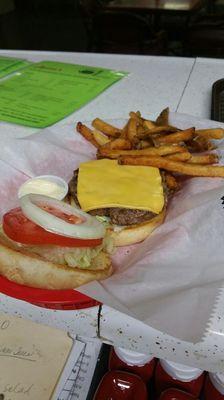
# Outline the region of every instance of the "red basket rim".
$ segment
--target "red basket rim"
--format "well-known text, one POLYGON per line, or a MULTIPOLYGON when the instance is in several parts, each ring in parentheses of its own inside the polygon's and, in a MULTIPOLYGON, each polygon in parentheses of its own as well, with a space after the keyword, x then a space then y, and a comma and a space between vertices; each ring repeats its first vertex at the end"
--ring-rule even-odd
POLYGON ((83 294, 76 290, 71 289, 59 290, 54 290, 34 288, 19 284, 15 283, 0 275, 0 292, 8 296, 47 308, 48 304, 51 309, 53 305, 56 308, 60 307, 60 309, 67 306, 74 306, 74 309, 78 309, 92 307, 100 304, 99 302, 83 294))

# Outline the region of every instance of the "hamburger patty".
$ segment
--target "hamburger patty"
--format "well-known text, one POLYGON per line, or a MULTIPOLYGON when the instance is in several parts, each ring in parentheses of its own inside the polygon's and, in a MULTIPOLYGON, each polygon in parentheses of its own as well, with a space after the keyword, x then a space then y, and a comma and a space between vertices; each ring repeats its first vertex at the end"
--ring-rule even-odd
MULTIPOLYGON (((133 209, 129 209, 117 207, 111 207, 109 208, 101 208, 89 211, 88 213, 92 215, 106 216, 110 218, 112 224, 121 225, 132 225, 137 224, 148 221, 156 216, 156 214, 152 212, 145 210, 133 209)), ((74 200, 76 204, 80 206, 77 196, 78 169, 75 170, 72 178, 69 183, 69 194, 74 200)))

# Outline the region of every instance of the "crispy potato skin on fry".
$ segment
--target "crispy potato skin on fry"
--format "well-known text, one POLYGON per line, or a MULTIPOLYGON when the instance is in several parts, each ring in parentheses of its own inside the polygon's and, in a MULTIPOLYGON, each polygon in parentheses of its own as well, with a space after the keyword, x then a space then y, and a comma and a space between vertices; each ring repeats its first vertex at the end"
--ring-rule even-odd
POLYGON ((138 136, 141 139, 145 139, 149 137, 152 137, 153 135, 164 134, 164 135, 168 133, 176 132, 176 128, 169 126, 156 126, 156 127, 146 130, 144 131, 146 132, 139 133, 138 136))
POLYGON ((113 140, 112 140, 106 143, 105 145, 101 146, 101 149, 102 151, 106 149, 111 150, 129 150, 132 148, 132 144, 131 143, 128 139, 122 138, 118 138, 113 140))
POLYGON ((165 156, 167 159, 175 161, 186 161, 191 159, 191 155, 187 150, 186 152, 180 153, 176 153, 169 155, 165 156))
POLYGON ((128 122, 127 122, 124 127, 123 127, 121 131, 120 138, 125 138, 123 139, 127 138, 128 124, 128 122))
POLYGON ((213 166, 209 165, 209 166, 199 164, 195 165, 187 163, 168 160, 164 157, 156 156, 134 156, 136 157, 130 156, 120 156, 118 160, 119 164, 126 165, 139 165, 150 166, 159 168, 178 173, 185 175, 197 176, 214 177, 224 177, 224 166, 213 166))
POLYGON ((102 133, 96 130, 93 131, 93 136, 96 141, 100 147, 101 146, 102 146, 111 141, 110 140, 107 136, 106 136, 102 134, 102 133))
MULTIPOLYGON (((149 120, 145 120, 143 121, 143 125, 146 129, 150 130, 156 128, 156 125, 153 121, 149 120)), ((166 125, 165 123, 164 125, 166 125)))
POLYGON ((195 135, 204 137, 208 139, 223 139, 224 137, 224 129, 220 128, 215 128, 213 129, 205 129, 197 130, 195 131, 195 135))
POLYGON ((100 131, 106 135, 111 137, 115 137, 115 138, 119 137, 121 133, 121 129, 115 127, 109 124, 98 118, 97 118, 92 121, 92 126, 96 129, 100 131))
POLYGON ((142 125, 144 120, 141 116, 141 113, 139 111, 135 112, 131 111, 129 114, 129 117, 135 119, 137 121, 138 125, 142 125))
POLYGON ((153 142, 148 140, 147 141, 145 140, 141 140, 136 144, 135 148, 139 150, 141 149, 150 148, 148 147, 153 147, 153 142))
POLYGON ((181 131, 162 136, 155 139, 157 145, 161 144, 170 143, 178 143, 187 141, 193 139, 195 131, 195 128, 192 127, 183 131, 181 131))
POLYGON ((165 107, 167 108, 163 109, 159 115, 156 120, 156 125, 168 125, 169 123, 169 107, 165 107))
POLYGON ((197 155, 191 155, 191 156, 187 161, 192 164, 214 164, 218 163, 219 159, 218 155, 211 153, 213 154, 197 155))
POLYGON ((116 159, 120 157, 118 156, 125 155, 133 156, 152 155, 164 155, 176 153, 181 152, 186 152, 185 148, 180 146, 170 145, 168 146, 162 146, 158 148, 151 147, 139 150, 112 150, 105 146, 98 149, 98 153, 97 154, 98 158, 103 157, 114 159, 116 159))
POLYGON ((166 172, 165 175, 165 180, 167 188, 171 191, 178 191, 180 188, 180 184, 172 174, 166 172))
POLYGON ((193 140, 186 141, 186 144, 189 149, 193 152, 203 152, 215 149, 217 147, 212 143, 206 137, 198 136, 197 136, 192 139, 193 140))
POLYGON ((78 122, 76 126, 77 131, 88 141, 93 144, 96 148, 99 148, 100 146, 98 142, 94 138, 92 130, 85 125, 80 122, 78 122))
POLYGON ((137 135, 137 120, 133 118, 130 118, 128 123, 127 132, 127 138, 129 139, 130 143, 132 143, 134 144, 138 142, 137 135))

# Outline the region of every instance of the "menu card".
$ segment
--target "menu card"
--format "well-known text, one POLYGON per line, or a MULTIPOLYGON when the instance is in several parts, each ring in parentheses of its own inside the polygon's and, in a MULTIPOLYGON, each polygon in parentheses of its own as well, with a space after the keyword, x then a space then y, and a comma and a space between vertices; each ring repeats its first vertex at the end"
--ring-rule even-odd
POLYGON ((1 82, 0 87, 1 94, 0 101, 0 120, 33 127, 40 128, 46 127, 62 119, 76 110, 94 98, 105 89, 128 74, 103 68, 70 64, 48 61, 38 63, 35 63, 24 69, 8 79, 1 82))
POLYGON ((11 57, 8 57, 0 56, 0 78, 2 78, 16 71, 29 65, 31 63, 25 60, 11 57))
POLYGON ((47 400, 51 399, 53 393, 72 347, 74 341, 63 331, 42 325, 26 320, 5 314, 0 313, 0 399, 9 400, 47 400))

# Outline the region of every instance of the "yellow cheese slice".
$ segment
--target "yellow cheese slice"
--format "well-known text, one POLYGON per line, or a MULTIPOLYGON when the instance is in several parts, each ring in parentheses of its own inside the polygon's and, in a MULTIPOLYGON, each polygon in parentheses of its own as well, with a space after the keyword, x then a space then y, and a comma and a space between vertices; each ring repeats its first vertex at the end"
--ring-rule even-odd
POLYGON ((159 169, 154 167, 144 166, 137 166, 119 165, 116 160, 102 159, 86 162, 80 164, 79 169, 77 191, 78 200, 83 210, 88 211, 99 208, 118 207, 146 210, 159 214, 163 208, 164 204, 164 200, 162 180, 159 169))

